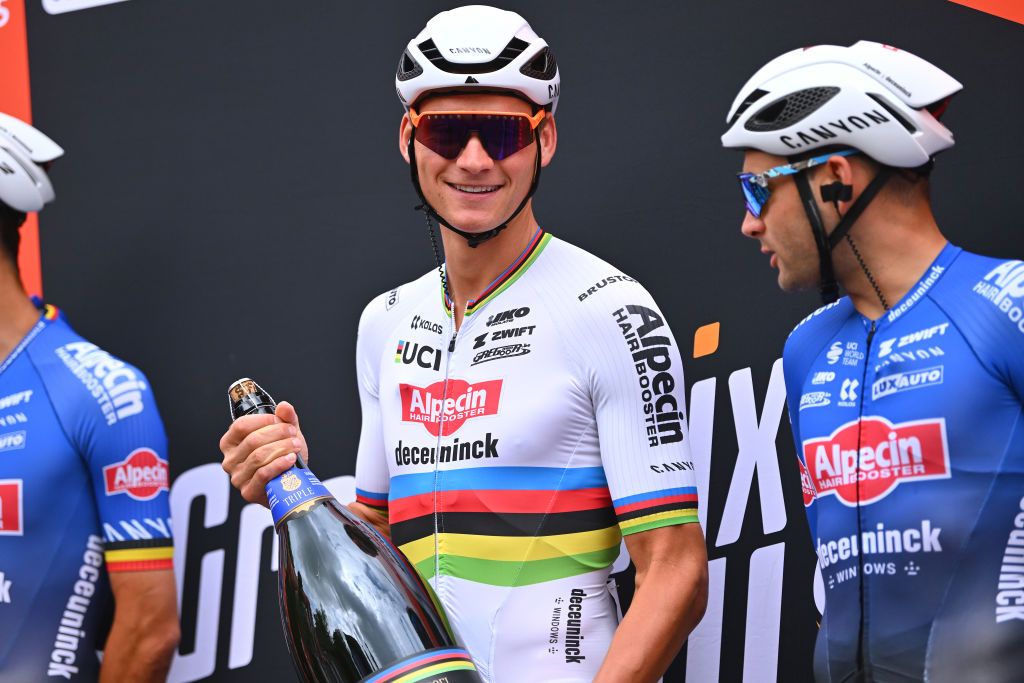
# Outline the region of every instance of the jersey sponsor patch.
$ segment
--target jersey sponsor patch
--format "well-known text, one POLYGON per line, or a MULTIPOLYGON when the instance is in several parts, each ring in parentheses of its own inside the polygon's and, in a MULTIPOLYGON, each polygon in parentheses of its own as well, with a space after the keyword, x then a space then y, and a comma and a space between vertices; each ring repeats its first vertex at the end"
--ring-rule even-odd
POLYGON ((471 384, 461 379, 452 378, 447 381, 447 391, 444 381, 436 382, 426 387, 420 387, 408 384, 400 384, 399 389, 402 402, 402 421, 407 422, 419 422, 432 436, 448 436, 456 432, 468 419, 498 414, 502 387, 502 379, 478 382, 471 384))
POLYGON ((944 377, 944 366, 940 365, 913 371, 899 372, 877 379, 872 385, 872 401, 900 392, 942 384, 944 377))
POLYGON ((143 393, 147 388, 142 378, 135 369, 88 342, 73 342, 57 348, 54 352, 83 384, 97 401, 109 427, 121 420, 141 413, 144 409, 143 393))
POLYGON ((26 390, 0 397, 0 410, 11 408, 29 402, 33 393, 33 390, 26 390))
POLYGON ((23 480, 19 479, 0 480, 0 535, 9 535, 20 536, 24 534, 23 517, 23 480))
POLYGON ((815 488, 807 468, 802 460, 798 460, 803 501, 805 507, 810 507, 814 502, 816 495, 815 488))
POLYGON ((25 430, 0 433, 0 452, 23 449, 27 441, 27 434, 25 430))
POLYGON ((872 504, 886 497, 899 483, 950 478, 950 466, 944 419, 912 421, 895 424, 880 416, 870 416, 843 424, 828 437, 803 441, 803 451, 812 485, 818 496, 835 495, 843 505, 854 507, 860 505, 872 504))
POLYGON ((645 429, 649 448, 682 441, 685 417, 674 393, 675 379, 671 373, 672 363, 670 348, 673 344, 663 317, 657 310, 638 305, 628 305, 611 312, 634 363, 644 415, 645 429))
POLYGON ((831 404, 831 393, 824 391, 812 391, 804 394, 801 397, 798 409, 801 411, 808 408, 823 407, 831 404))
POLYGON ((943 336, 948 328, 949 322, 932 326, 907 334, 883 340, 879 343, 879 349, 878 354, 879 358, 885 357, 895 350, 924 341, 929 340, 936 336, 943 336))
POLYGON ((167 461, 162 459, 150 448, 140 448, 135 450, 123 461, 103 467, 105 491, 107 496, 126 494, 134 500, 142 501, 153 500, 160 492, 169 490, 169 474, 167 461))
POLYGON ((1021 333, 1024 334, 1024 262, 1013 260, 1003 263, 988 273, 985 278, 974 285, 973 291, 989 301, 1008 317, 1021 333))

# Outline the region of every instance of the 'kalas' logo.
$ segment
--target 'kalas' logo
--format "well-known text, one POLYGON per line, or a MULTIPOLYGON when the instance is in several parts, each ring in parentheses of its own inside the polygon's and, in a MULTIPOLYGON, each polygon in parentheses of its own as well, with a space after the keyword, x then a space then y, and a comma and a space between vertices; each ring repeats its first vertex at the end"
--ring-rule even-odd
POLYGON ((826 438, 808 440, 803 443, 804 454, 813 487, 819 497, 834 495, 845 505, 851 506, 871 504, 885 497, 900 483, 949 478, 950 470, 944 419, 914 421, 895 424, 879 416, 870 416, 844 424, 826 438))
POLYGON ((143 501, 154 499, 160 492, 169 490, 169 473, 167 461, 160 458, 152 449, 140 448, 133 451, 125 460, 104 467, 105 493, 109 496, 124 493, 136 500, 143 501))
POLYGON ((424 388, 400 383, 399 388, 402 402, 403 422, 420 422, 432 436, 438 436, 440 431, 442 436, 448 436, 457 431, 467 419, 497 414, 501 395, 502 380, 490 380, 471 384, 462 379, 448 379, 446 392, 444 381, 436 382, 424 388))

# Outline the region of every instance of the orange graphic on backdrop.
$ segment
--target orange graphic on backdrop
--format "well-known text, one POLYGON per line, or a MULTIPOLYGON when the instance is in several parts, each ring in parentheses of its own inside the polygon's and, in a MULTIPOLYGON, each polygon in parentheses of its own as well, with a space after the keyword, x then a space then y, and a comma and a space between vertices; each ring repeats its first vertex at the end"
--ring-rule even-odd
MULTIPOLYGON (((2 0, 0 4, 0 70, 0 110, 27 122, 31 122, 31 108, 27 41, 24 0, 2 0)), ((22 279, 27 291, 32 294, 42 294, 42 286, 37 215, 32 213, 21 230, 22 240, 19 255, 19 263, 22 279)))
POLYGON ((1024 24, 1024 0, 951 0, 953 2, 1015 22, 1024 24))

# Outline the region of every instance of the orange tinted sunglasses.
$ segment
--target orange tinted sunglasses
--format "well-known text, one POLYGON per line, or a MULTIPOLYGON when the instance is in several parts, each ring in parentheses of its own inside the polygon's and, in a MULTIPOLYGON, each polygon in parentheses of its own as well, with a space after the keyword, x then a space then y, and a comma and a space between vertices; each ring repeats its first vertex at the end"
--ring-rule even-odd
POLYGON ((415 140, 446 159, 455 160, 468 142, 471 135, 476 134, 486 152, 492 159, 500 161, 532 144, 535 139, 535 130, 545 118, 547 112, 543 109, 533 115, 519 112, 471 111, 429 111, 421 114, 410 108, 409 114, 414 130, 415 140))

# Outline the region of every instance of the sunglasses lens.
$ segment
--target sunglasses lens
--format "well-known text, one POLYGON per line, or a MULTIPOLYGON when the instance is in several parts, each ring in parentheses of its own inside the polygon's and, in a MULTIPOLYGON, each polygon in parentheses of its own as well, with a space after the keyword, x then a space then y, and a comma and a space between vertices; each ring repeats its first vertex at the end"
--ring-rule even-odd
POLYGON ((456 159, 469 140, 471 134, 476 134, 490 157, 495 160, 502 160, 530 145, 535 139, 528 119, 524 116, 493 114, 476 114, 428 113, 423 115, 416 130, 416 140, 446 159, 456 159))
POLYGON ((770 191, 766 188, 759 185, 754 182, 751 174, 740 174, 739 180, 746 202, 746 208, 754 217, 759 218, 764 206, 770 195, 770 191))

